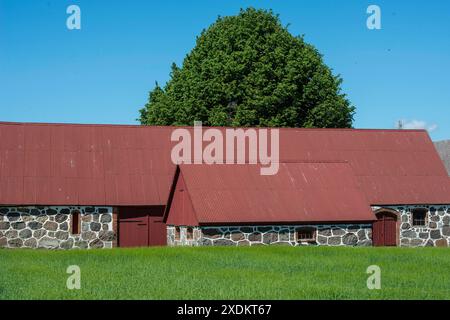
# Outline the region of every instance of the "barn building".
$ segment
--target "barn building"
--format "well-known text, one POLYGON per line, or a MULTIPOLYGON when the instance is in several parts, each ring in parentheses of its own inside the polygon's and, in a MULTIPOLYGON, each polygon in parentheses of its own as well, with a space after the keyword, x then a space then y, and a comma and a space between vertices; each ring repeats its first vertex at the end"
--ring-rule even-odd
POLYGON ((448 246, 450 242, 450 178, 427 132, 422 130, 296 129, 280 129, 279 168, 277 175, 267 176, 261 175, 257 164, 174 164, 171 159, 173 127, 153 127, 117 125, 42 124, 26 123, 0 123, 0 247, 15 248, 103 248, 166 245, 246 245, 421 246, 448 246))

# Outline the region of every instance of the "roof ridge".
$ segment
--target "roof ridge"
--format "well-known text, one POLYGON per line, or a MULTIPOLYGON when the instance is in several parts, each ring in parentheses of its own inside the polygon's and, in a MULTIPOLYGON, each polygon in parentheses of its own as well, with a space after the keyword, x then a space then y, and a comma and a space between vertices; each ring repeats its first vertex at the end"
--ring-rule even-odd
MULTIPOLYGON (((193 128, 193 126, 186 126, 152 125, 152 126, 136 124, 111 124, 89 123, 62 123, 54 122, 56 123, 44 122, 16 122, 0 121, 0 125, 9 125, 38 126, 76 126, 99 127, 121 127, 144 128, 161 128, 165 129, 174 128, 193 128)), ((203 126, 203 128, 211 128, 234 129, 279 129, 284 130, 319 131, 365 131, 388 132, 428 132, 424 129, 398 129, 376 128, 312 128, 290 127, 238 127, 216 126, 203 126)))

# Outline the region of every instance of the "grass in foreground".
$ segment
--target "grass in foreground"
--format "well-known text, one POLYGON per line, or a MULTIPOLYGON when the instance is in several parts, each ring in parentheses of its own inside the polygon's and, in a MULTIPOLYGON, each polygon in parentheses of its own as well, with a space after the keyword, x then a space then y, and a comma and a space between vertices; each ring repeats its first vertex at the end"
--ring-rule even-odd
POLYGON ((450 248, 358 248, 306 247, 258 247, 238 248, 222 247, 176 248, 163 247, 157 248, 69 251, 25 250, 0 250, 0 299, 450 299, 450 248), (381 290, 369 290, 366 285, 367 277, 366 270, 369 265, 378 265, 381 269, 381 290), (65 272, 69 265, 78 265, 81 269, 81 290, 70 290, 66 289, 66 280, 70 275, 65 272))

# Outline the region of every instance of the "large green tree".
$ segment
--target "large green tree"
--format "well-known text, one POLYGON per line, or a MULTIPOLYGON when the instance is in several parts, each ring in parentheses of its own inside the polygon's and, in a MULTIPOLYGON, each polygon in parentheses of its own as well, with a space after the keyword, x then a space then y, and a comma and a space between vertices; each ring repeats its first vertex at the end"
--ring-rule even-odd
POLYGON ((170 79, 163 88, 158 85, 149 93, 149 101, 140 112, 140 123, 147 125, 192 125, 194 120, 200 120, 205 125, 215 126, 324 127, 351 127, 354 113, 354 108, 341 91, 341 78, 333 73, 323 62, 321 54, 311 45, 304 42, 303 37, 291 35, 286 28, 281 25, 279 18, 270 11, 249 8, 241 11, 237 16, 221 17, 197 38, 195 48, 186 56, 180 69, 173 63, 170 79))

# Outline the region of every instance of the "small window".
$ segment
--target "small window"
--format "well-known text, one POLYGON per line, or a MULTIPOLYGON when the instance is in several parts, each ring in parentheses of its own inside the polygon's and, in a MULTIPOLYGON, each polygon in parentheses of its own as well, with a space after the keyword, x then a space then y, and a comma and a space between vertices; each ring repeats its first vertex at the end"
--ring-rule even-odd
POLYGON ((413 209, 412 214, 412 222, 413 226, 425 226, 426 224, 427 209, 419 208, 421 209, 413 209))
POLYGON ((80 216, 80 212, 76 210, 73 210, 71 216, 71 233, 75 235, 80 234, 81 224, 80 216))
POLYGON ((189 240, 193 240, 193 228, 191 227, 187 227, 186 232, 186 239, 189 240))
POLYGON ((175 240, 180 240, 180 228, 181 227, 177 226, 175 228, 175 240))
POLYGON ((314 228, 306 227, 305 228, 301 228, 297 229, 297 241, 311 241, 315 240, 315 230, 314 228))

